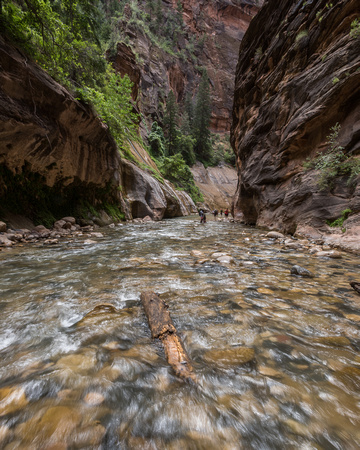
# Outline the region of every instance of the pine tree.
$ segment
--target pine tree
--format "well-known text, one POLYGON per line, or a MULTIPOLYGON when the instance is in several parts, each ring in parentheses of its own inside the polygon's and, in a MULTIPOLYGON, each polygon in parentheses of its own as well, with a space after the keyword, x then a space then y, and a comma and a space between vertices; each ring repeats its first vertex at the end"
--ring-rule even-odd
POLYGON ((190 125, 189 116, 185 110, 181 118, 181 124, 177 138, 177 151, 181 153, 186 163, 191 167, 196 161, 194 150, 194 146, 195 140, 192 136, 192 130, 190 125))
POLYGON ((176 152, 176 145, 178 133, 178 109, 174 93, 171 89, 167 98, 166 102, 166 106, 164 116, 164 120, 163 127, 164 133, 166 140, 166 147, 168 155, 174 155, 176 152))
POLYGON ((194 126, 193 135, 196 140, 194 150, 195 148, 195 153, 199 160, 206 162, 210 161, 211 157, 211 138, 209 126, 210 126, 211 112, 210 90, 209 79, 205 69, 199 86, 194 114, 194 126))
POLYGON ((184 109, 183 107, 184 113, 186 113, 188 118, 191 130, 192 130, 193 121, 194 117, 194 107, 192 97, 190 93, 188 92, 186 95, 184 105, 184 109))

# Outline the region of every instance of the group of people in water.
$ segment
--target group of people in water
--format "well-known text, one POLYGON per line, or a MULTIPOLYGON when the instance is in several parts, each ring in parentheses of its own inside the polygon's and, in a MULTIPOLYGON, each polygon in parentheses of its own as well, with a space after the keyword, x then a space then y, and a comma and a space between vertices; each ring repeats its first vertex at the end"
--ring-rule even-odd
MULTIPOLYGON (((200 222, 201 223, 206 223, 206 216, 205 212, 201 209, 199 210, 200 222)), ((227 207, 224 212, 221 208, 220 213, 221 218, 222 217, 224 213, 225 219, 227 219, 229 215, 229 211, 227 207)), ((214 217, 215 222, 216 221, 219 214, 219 211, 216 209, 214 209, 212 213, 214 217)))

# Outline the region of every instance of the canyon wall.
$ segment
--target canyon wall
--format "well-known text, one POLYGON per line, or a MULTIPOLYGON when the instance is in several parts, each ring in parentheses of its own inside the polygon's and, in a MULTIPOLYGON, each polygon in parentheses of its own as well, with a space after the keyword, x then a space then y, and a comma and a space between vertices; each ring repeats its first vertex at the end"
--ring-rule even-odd
MULTIPOLYGON (((161 123, 162 119, 159 105, 164 103, 171 88, 180 104, 188 93, 195 96, 201 76, 200 66, 206 68, 210 79, 212 100, 212 114, 211 125, 212 131, 223 132, 230 130, 234 83, 234 77, 240 42, 251 20, 258 11, 262 1, 251 0, 238 2, 234 0, 196 1, 182 0, 183 34, 177 39, 175 52, 171 54, 152 41, 147 33, 132 22, 132 14, 129 8, 125 19, 118 22, 119 33, 129 40, 130 44, 118 43, 116 53, 111 58, 117 71, 123 74, 128 74, 134 85, 133 95, 148 127, 155 120, 161 123)), ((162 5, 163 11, 177 10, 179 2, 175 0, 163 0, 162 5)), ((146 1, 140 2, 142 8, 146 8, 146 1)))
POLYGON ((191 169, 194 179, 196 185, 200 190, 204 198, 204 203, 211 212, 215 209, 221 210, 230 209, 237 184, 237 173, 236 169, 228 165, 224 165, 215 167, 209 167, 205 168, 203 164, 198 161, 191 169))
POLYGON ((326 222, 338 218, 345 209, 349 208, 360 221, 360 192, 359 175, 351 181, 345 173, 337 177, 332 187, 321 189, 318 183, 320 172, 314 169, 304 170, 305 158, 314 158, 318 152, 326 151, 329 146, 327 137, 336 123, 340 125, 337 143, 344 148, 344 152, 355 164, 360 154, 360 36, 352 31, 354 27, 353 21, 359 18, 358 0, 340 0, 336 2, 308 1, 268 0, 250 25, 241 44, 236 74, 231 141, 237 156, 239 179, 233 209, 235 217, 245 222, 293 233, 307 226, 326 229, 326 222))
POLYGON ((0 38, 0 218, 5 219, 8 211, 32 218, 37 223, 77 212, 85 205, 99 208, 110 205, 120 208, 128 219, 148 215, 154 219, 179 216, 189 213, 194 203, 168 183, 162 183, 134 164, 122 159, 107 127, 89 107, 81 103, 23 54, 0 38))

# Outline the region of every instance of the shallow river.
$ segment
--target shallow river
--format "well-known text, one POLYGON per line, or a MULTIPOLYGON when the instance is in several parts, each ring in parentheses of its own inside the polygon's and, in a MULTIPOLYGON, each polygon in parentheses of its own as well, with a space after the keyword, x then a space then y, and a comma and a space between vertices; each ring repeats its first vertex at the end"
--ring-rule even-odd
POLYGON ((95 243, 85 243, 89 236, 79 236, 55 246, 37 244, 0 251, 0 448, 13 449, 313 449, 358 449, 360 445, 360 297, 349 285, 349 281, 360 281, 360 258, 344 253, 342 259, 315 258, 305 250, 285 250, 277 241, 266 238, 262 231, 226 222, 212 222, 202 225, 193 217, 140 225, 130 224, 103 231, 104 237, 90 237, 95 243), (140 292, 152 289, 167 301, 175 325, 181 335, 197 376, 198 385, 191 385, 178 379, 167 364, 161 344, 153 340, 140 301, 140 292), (315 273, 315 278, 302 278, 289 274, 294 263, 315 273), (243 365, 237 355, 245 349, 254 349, 255 359, 243 365), (220 251, 232 256, 233 262, 213 262, 210 254, 220 251))

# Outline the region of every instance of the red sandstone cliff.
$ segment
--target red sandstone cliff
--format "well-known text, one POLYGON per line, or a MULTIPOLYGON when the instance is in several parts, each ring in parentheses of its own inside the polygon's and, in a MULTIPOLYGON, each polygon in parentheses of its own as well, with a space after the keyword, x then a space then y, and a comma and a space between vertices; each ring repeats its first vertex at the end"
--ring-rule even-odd
POLYGON ((314 170, 304 171, 303 164, 305 159, 325 150, 330 128, 336 124, 340 123, 339 144, 343 146, 346 154, 358 159, 360 151, 360 37, 351 36, 351 23, 360 16, 358 0, 341 0, 330 3, 325 0, 307 1, 268 0, 257 16, 253 20, 241 44, 239 60, 236 72, 235 93, 232 130, 232 145, 237 155, 239 175, 238 187, 234 203, 234 213, 236 217, 246 222, 290 232, 301 229, 306 225, 324 228, 325 220, 334 220, 348 207, 355 213, 360 213, 360 176, 349 186, 345 176, 337 178, 333 189, 321 190, 317 183, 319 172, 314 170))
MULTIPOLYGON (((184 34, 178 39, 174 55, 170 55, 151 41, 145 32, 131 23, 131 12, 129 7, 127 19, 118 22, 119 32, 129 39, 130 44, 118 44, 117 52, 112 59, 117 70, 123 74, 127 73, 135 84, 134 91, 134 99, 139 91, 138 106, 148 123, 159 119, 158 104, 164 102, 171 88, 180 102, 184 99, 186 92, 196 93, 200 77, 200 73, 196 66, 206 67, 209 75, 212 91, 212 130, 221 132, 230 130, 234 83, 234 77, 240 42, 251 20, 258 11, 263 1, 249 0, 245 1, 227 0, 218 0, 214 1, 202 0, 195 1, 181 0, 184 34), (194 47, 193 53, 189 53, 189 45, 194 47)), ((178 0, 162 0, 162 11, 177 10, 178 0)), ((139 1, 140 6, 145 10, 146 2, 139 1)))
POLYGON ((128 219, 148 215, 155 219, 185 215, 191 212, 192 201, 184 194, 175 190, 169 183, 162 184, 145 171, 120 157, 119 151, 106 126, 88 106, 80 103, 65 89, 19 51, 0 38, 0 219, 6 219, 8 210, 31 218, 38 222, 47 215, 57 218, 71 214, 83 203, 101 208, 104 203, 120 207, 128 219))

